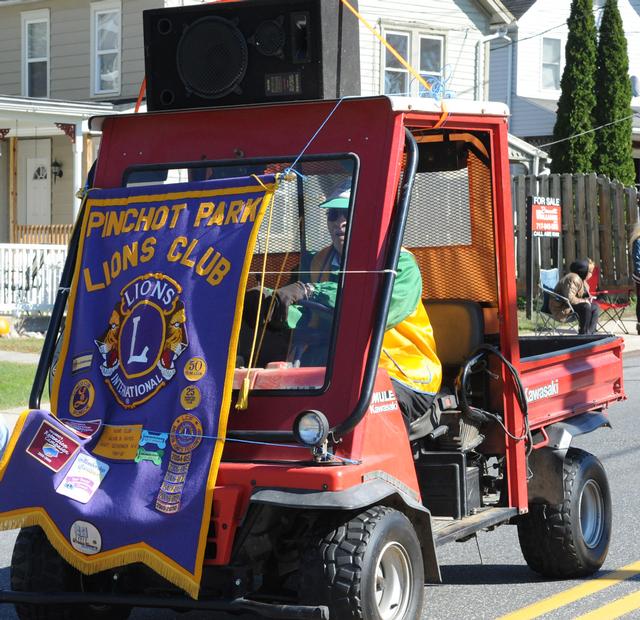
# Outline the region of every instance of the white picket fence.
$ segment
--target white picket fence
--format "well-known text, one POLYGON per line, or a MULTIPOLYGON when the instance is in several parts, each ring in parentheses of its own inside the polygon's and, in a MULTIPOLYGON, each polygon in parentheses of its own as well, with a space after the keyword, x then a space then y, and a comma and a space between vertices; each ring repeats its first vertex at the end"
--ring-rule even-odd
POLYGON ((0 243, 0 314, 9 314, 18 315, 52 311, 68 248, 63 245, 23 244, 14 244, 0 243))

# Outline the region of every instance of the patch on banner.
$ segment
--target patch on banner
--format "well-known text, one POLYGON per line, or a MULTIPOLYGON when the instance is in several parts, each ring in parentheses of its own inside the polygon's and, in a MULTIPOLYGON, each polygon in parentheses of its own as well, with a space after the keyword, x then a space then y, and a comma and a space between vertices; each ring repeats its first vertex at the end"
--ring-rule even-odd
POLYGON ((102 548, 102 544, 101 535, 98 529, 92 524, 86 521, 78 520, 71 525, 69 536, 70 543, 76 550, 87 555, 93 555, 98 553, 102 548))
POLYGON ((126 425, 121 426, 113 425, 105 425, 99 439, 97 444, 93 450, 94 454, 115 460, 134 460, 136 456, 142 433, 142 425, 126 425))
POLYGON ((171 429, 171 437, 170 442, 173 449, 178 453, 189 453, 196 449, 201 443, 203 428, 199 418, 190 414, 183 414, 174 420, 171 429))
POLYGON ((75 373, 81 370, 91 367, 92 362, 93 358, 93 353, 85 353, 77 356, 73 358, 72 363, 72 373, 75 373))
POLYGON ((57 472, 61 470, 78 449, 80 445, 70 437, 48 423, 43 421, 27 449, 27 453, 51 470, 57 472))
POLYGON ((200 391, 197 387, 192 385, 186 386, 181 393, 180 399, 181 405, 184 409, 188 410, 192 410, 198 407, 201 401, 201 395, 200 391))
POLYGON ((86 415, 93 405, 95 398, 95 388, 89 379, 82 379, 76 383, 72 390, 69 402, 69 411, 72 416, 79 417, 86 415))
POLYGON ((186 379, 193 382, 198 381, 205 375, 207 368, 205 360, 199 357, 191 357, 186 363, 183 370, 186 379))
POLYGON ((92 498, 109 470, 109 465, 98 460, 87 454, 80 452, 77 457, 67 472, 59 486, 57 487, 56 492, 79 502, 85 504, 92 498))
POLYGON ((132 280, 121 290, 120 299, 109 318, 107 329, 95 342, 102 359, 100 369, 105 381, 119 404, 126 408, 131 409, 151 399, 176 373, 175 362, 188 346, 186 327, 187 319, 183 302, 179 298, 182 288, 175 280, 161 273, 149 273, 132 280))
POLYGON ((84 439, 91 437, 99 430, 102 424, 102 421, 98 419, 85 421, 81 420, 74 420, 65 418, 61 418, 60 421, 62 423, 80 437, 84 439))

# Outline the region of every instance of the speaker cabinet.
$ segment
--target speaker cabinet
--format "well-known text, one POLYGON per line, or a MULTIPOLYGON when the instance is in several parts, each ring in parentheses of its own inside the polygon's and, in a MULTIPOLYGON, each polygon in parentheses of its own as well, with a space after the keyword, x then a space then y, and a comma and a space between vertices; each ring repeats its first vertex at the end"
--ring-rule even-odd
POLYGON ((143 13, 148 110, 164 110, 298 100, 333 98, 360 94, 359 40, 357 18, 337 0, 242 0, 168 9, 147 10, 143 13))

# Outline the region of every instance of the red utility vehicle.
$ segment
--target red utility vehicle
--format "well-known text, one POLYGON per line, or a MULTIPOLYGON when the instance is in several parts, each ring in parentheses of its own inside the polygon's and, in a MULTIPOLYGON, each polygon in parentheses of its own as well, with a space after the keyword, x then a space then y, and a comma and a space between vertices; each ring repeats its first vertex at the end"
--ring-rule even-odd
MULTIPOLYGON (((507 111, 502 105, 451 101, 445 124, 438 104, 430 100, 379 97, 344 99, 298 163, 299 176, 277 190, 266 283, 274 287, 278 272, 289 273, 306 253, 328 244, 325 223, 316 207, 330 187, 347 184, 353 189, 336 308, 301 308, 316 317, 281 338, 267 332, 246 411, 231 410, 228 431, 228 441, 217 479, 200 601, 191 601, 139 564, 83 578, 67 565, 52 576, 47 567, 64 565, 38 529, 24 529, 17 541, 11 572, 22 618, 52 618, 62 610, 51 602, 72 603, 67 613, 91 613, 93 617, 125 617, 134 605, 240 611, 266 617, 415 619, 421 614, 424 582, 440 581, 437 548, 502 524, 516 524, 523 554, 530 567, 542 576, 572 578, 594 573, 605 560, 611 533, 611 500, 605 471, 596 457, 571 446, 573 437, 607 425, 607 405, 623 399, 622 339, 608 335, 545 337, 518 336, 513 229, 507 144, 507 111), (431 320, 445 375, 433 426, 413 425, 409 438, 387 373, 377 367, 400 247, 411 249, 422 271, 424 304, 431 320), (28 598, 30 591, 46 589, 58 589, 58 599, 28 598), (330 326, 325 340, 314 335, 321 323, 330 326), (304 359, 310 349, 316 349, 312 364, 304 359)), ((315 102, 141 114, 93 119, 93 128, 104 132, 93 186, 110 189, 137 183, 234 176, 287 168, 337 102, 315 102)), ((54 346, 55 328, 48 336, 30 406, 37 407, 54 346)), ((235 381, 241 385, 247 352, 241 340, 235 381)), ((262 265, 259 242, 254 266, 262 265)))

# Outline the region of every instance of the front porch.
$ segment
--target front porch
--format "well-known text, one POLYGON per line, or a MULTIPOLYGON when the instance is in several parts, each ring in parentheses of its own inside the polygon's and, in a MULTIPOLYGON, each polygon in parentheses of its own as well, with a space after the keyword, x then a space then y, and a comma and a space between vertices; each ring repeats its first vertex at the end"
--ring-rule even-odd
POLYGON ((93 161, 99 134, 89 132, 87 120, 92 116, 108 114, 114 110, 112 104, 102 103, 62 101, 0 96, 0 242, 66 245, 80 205, 80 199, 76 196, 93 161))

